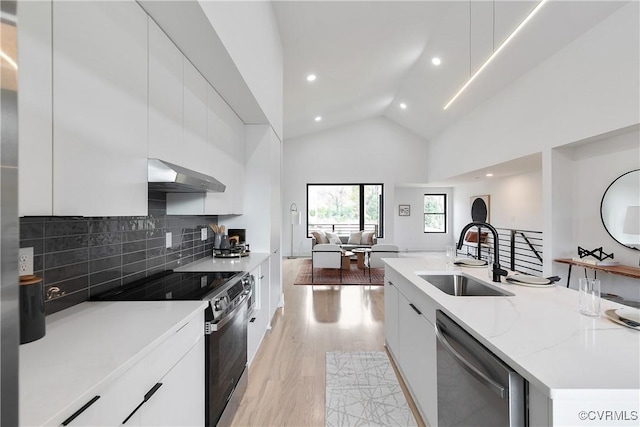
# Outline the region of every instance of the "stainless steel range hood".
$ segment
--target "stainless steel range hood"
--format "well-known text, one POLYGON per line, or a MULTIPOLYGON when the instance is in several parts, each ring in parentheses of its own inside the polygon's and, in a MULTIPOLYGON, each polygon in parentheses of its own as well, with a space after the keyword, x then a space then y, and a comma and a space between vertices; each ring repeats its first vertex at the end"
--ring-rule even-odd
POLYGON ((218 192, 224 192, 226 186, 214 178, 210 176, 158 159, 148 159, 148 182, 150 190, 166 192, 191 193, 218 192))

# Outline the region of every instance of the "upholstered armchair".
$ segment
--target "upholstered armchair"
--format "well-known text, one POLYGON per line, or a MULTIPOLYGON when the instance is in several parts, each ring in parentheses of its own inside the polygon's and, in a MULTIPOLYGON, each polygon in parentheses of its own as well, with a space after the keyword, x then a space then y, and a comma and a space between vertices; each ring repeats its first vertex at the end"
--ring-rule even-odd
POLYGON ((365 260, 365 268, 368 268, 369 272, 369 278, 371 283, 371 267, 375 268, 384 267, 384 263, 382 261, 383 258, 398 258, 398 246, 389 244, 377 244, 372 246, 367 258, 365 260))
POLYGON ((340 283, 342 283, 342 270, 341 266, 342 256, 342 250, 339 245, 331 244, 316 244, 312 250, 312 285, 314 281, 314 268, 337 268, 340 272, 340 283))

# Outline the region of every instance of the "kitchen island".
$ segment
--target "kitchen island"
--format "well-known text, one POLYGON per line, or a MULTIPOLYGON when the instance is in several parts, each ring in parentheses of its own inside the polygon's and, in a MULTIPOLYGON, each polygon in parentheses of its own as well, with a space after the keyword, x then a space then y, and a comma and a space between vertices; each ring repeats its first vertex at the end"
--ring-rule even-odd
MULTIPOLYGON (((578 311, 578 292, 561 286, 538 288, 491 282, 486 268, 446 267, 444 259, 400 258, 385 260, 385 306, 387 302, 387 291, 390 281, 400 292, 400 298, 423 302, 414 304, 433 325, 435 309, 441 310, 529 382, 531 399, 536 400, 529 411, 539 425, 637 425, 640 414, 640 332, 614 323, 604 316, 596 318, 581 315, 578 311), (451 274, 455 272, 466 274, 494 287, 510 292, 513 296, 489 297, 464 297, 447 295, 417 275, 422 274, 451 274)), ((385 326, 385 339, 404 376, 407 376, 406 357, 396 354, 402 352, 402 345, 395 344, 399 337, 390 336, 385 326)), ((430 423, 434 423, 435 403, 431 401, 418 405, 430 423)), ((601 311, 626 307, 614 302, 602 300, 601 311)), ((437 397, 432 387, 422 394, 432 400, 437 397)), ((425 366, 433 368, 436 364, 430 362, 425 366)), ((426 348, 435 348, 435 344, 429 343, 426 348)), ((410 383, 417 383, 411 378, 405 378, 410 383)), ((403 333, 400 329, 400 341, 403 333)))

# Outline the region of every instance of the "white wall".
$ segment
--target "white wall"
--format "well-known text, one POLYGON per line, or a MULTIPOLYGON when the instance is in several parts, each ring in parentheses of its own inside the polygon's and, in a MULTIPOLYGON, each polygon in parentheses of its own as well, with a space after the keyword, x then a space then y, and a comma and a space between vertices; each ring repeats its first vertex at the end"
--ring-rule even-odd
POLYGON ((379 242, 395 243, 395 228, 393 222, 397 215, 397 202, 394 194, 396 185, 400 183, 423 183, 426 179, 426 170, 424 166, 426 154, 426 141, 386 118, 380 117, 358 122, 307 136, 285 140, 283 160, 283 254, 290 253, 291 224, 288 213, 290 204, 295 202, 302 214, 302 225, 294 228, 294 255, 310 255, 311 240, 306 237, 306 183, 384 183, 385 215, 385 238, 379 242))
POLYGON ((453 189, 449 187, 421 187, 397 185, 395 189, 394 234, 394 244, 398 244, 400 251, 444 251, 446 246, 454 244, 455 238, 452 230, 453 218, 453 189), (446 233, 423 233, 424 219, 423 211, 425 194, 443 194, 447 194, 447 206, 448 220, 446 233), (410 204, 410 216, 398 216, 398 204, 410 204))
POLYGON ((542 170, 530 172, 497 179, 489 178, 477 183, 456 186, 454 190, 453 207, 453 221, 454 241, 458 240, 459 234, 464 225, 471 222, 471 196, 490 195, 489 207, 490 213, 489 221, 495 228, 504 228, 537 231, 543 231, 543 225, 542 170))
MULTIPOLYGON (((636 129, 628 132, 576 147, 560 149, 564 158, 563 165, 569 178, 563 183, 555 183, 559 188, 565 188, 564 194, 571 198, 570 213, 570 237, 568 242, 559 242, 552 248, 554 258, 571 258, 578 255, 577 246, 590 250, 600 247, 607 253, 614 252, 615 260, 624 265, 639 266, 640 251, 627 248, 615 241, 606 231, 602 223, 600 213, 600 204, 607 187, 618 177, 624 173, 640 168, 640 132, 636 129)), ((636 301, 640 301, 640 280, 600 273, 597 275, 602 281, 603 292, 611 292, 636 301)), ((554 273, 566 277, 568 267, 555 264, 554 273)), ((574 267, 571 287, 576 289, 576 277, 584 272, 574 267)), ((554 215, 566 217, 566 213, 554 207, 554 215)))
POLYGON ((251 91, 279 138, 283 139, 283 50, 273 8, 271 2, 259 1, 209 1, 201 0, 200 5, 217 33, 251 91))
POLYGON ((640 2, 633 2, 616 12, 562 50, 552 56, 464 118, 448 128, 430 144, 427 165, 430 183, 469 171, 527 155, 639 123, 640 111, 640 36, 638 22, 640 2))

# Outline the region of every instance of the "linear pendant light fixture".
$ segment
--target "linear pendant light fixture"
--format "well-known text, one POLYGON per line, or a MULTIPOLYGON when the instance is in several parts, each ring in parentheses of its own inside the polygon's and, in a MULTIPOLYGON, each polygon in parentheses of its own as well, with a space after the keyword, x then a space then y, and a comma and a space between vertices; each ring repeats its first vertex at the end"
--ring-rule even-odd
POLYGON ((514 30, 504 41, 492 54, 469 79, 449 101, 443 108, 445 111, 459 96, 499 53, 532 18, 542 7, 549 0, 541 0, 529 14, 514 30))

